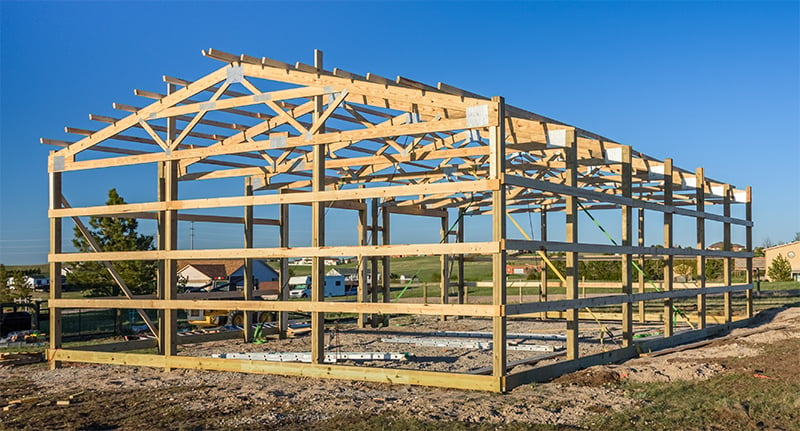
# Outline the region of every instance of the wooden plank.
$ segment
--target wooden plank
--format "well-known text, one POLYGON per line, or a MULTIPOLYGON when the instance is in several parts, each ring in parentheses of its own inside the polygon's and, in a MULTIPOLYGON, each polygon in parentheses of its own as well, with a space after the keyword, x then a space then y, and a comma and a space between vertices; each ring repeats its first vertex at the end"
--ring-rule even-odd
POLYGON ((163 309, 175 310, 184 309, 190 310, 215 309, 224 309, 242 311, 270 311, 350 313, 371 313, 384 315, 393 314, 443 315, 454 316, 458 315, 487 317, 501 314, 503 309, 486 304, 429 304, 407 303, 365 303, 329 301, 315 303, 310 301, 256 301, 234 300, 192 300, 178 299, 174 300, 105 298, 101 299, 62 299, 54 299, 53 306, 62 309, 69 309, 124 308, 163 309))
POLYGON ((356 200, 370 198, 380 198, 449 193, 464 193, 477 192, 494 189, 500 180, 494 179, 466 181, 458 183, 440 183, 352 189, 252 196, 196 199, 119 205, 110 205, 65 209, 50 209, 47 216, 58 217, 64 217, 132 213, 146 211, 181 210, 232 207, 252 205, 296 204, 310 202, 356 200))
POLYGON ((542 303, 509 304, 504 308, 508 316, 519 314, 564 310, 571 308, 578 308, 604 306, 620 304, 627 302, 648 301, 663 299, 667 298, 672 299, 691 297, 703 293, 707 295, 720 294, 727 292, 737 292, 752 289, 752 284, 711 287, 703 289, 684 289, 668 291, 660 291, 633 294, 629 295, 622 294, 553 301, 542 303))
POLYGON ((47 355, 59 361, 97 363, 164 368, 175 368, 241 372, 259 374, 270 374, 311 378, 332 378, 398 384, 406 384, 443 387, 466 390, 498 391, 495 379, 490 376, 440 372, 350 366, 330 364, 290 363, 199 357, 174 356, 168 357, 155 355, 124 353, 90 352, 71 350, 51 350, 47 355))
MULTIPOLYGON (((731 210, 731 201, 732 191, 730 185, 727 184, 723 186, 723 215, 730 218, 731 210)), ((733 263, 731 258, 727 257, 723 259, 723 284, 730 285, 732 276, 733 263)), ((730 323, 733 312, 732 305, 732 300, 730 292, 725 292, 723 300, 724 314, 726 317, 726 323, 730 323)), ((731 241, 731 224, 727 222, 723 224, 723 250, 730 251, 732 246, 731 241)))
POLYGON ((545 248, 551 251, 577 252, 584 253, 607 254, 625 253, 654 256, 675 256, 684 257, 693 256, 720 257, 740 257, 745 258, 752 254, 748 252, 736 252, 720 250, 706 250, 682 248, 649 247, 629 246, 620 246, 601 244, 570 243, 550 241, 512 240, 508 239, 505 242, 506 248, 512 250, 529 250, 533 251, 545 248))
POLYGON ((414 256, 448 254, 491 254, 500 249, 501 243, 493 242, 476 243, 472 242, 464 243, 434 244, 402 244, 359 246, 294 247, 282 248, 225 249, 163 250, 120 252, 80 253, 70 253, 50 254, 49 258, 51 262, 107 261, 134 260, 181 259, 204 259, 265 258, 316 257, 351 256, 357 255, 372 256, 400 255, 409 256, 414 256))

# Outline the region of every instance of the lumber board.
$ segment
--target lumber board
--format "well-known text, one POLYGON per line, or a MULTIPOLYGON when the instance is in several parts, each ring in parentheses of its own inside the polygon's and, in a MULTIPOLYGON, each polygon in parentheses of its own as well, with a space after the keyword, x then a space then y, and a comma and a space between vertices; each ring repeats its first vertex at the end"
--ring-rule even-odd
POLYGON ((53 361, 81 362, 179 369, 194 369, 241 372, 257 374, 269 374, 315 378, 333 378, 396 384, 406 384, 443 387, 466 390, 499 391, 499 386, 496 379, 490 376, 455 373, 353 366, 330 364, 289 363, 201 357, 169 356, 125 353, 90 352, 62 349, 48 351, 48 358, 53 361))
POLYGON ((177 310, 182 309, 222 309, 244 311, 285 311, 298 312, 367 313, 387 315, 392 314, 404 314, 462 316, 494 316, 503 314, 503 307, 484 304, 429 304, 407 303, 367 303, 326 301, 324 302, 296 301, 194 300, 125 299, 115 298, 87 299, 52 299, 49 306, 56 309, 75 309, 132 308, 177 310))

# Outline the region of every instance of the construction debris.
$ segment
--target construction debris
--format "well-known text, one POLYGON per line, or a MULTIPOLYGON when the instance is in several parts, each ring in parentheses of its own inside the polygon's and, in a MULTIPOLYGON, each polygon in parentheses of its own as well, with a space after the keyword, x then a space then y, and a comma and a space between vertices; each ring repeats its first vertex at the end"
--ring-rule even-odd
MULTIPOLYGON (((518 339, 552 341, 566 341, 566 336, 559 334, 522 333, 510 333, 505 337, 508 339, 518 339)), ((430 334, 435 337, 454 337, 477 338, 492 338, 493 334, 489 332, 459 331, 437 331, 430 334)))
MULTIPOLYGON (((390 343, 411 344, 415 346, 430 347, 437 347, 458 348, 487 350, 492 349, 492 341, 467 341, 451 338, 426 338, 404 337, 381 338, 382 342, 390 343)), ((515 343, 510 343, 506 346, 508 350, 549 352, 553 352, 560 347, 549 345, 531 345, 515 343)))
POLYGON ((43 353, 39 352, 11 352, 0 354, 0 368, 36 363, 44 361, 43 353))
MULTIPOLYGON (((211 357, 227 359, 256 360, 278 362, 300 362, 311 363, 311 353, 281 352, 264 352, 262 353, 233 353, 213 354, 211 357)), ((349 352, 345 353, 329 353, 324 356, 324 363, 335 363, 342 360, 359 360, 364 361, 371 360, 394 361, 404 361, 408 359, 409 353, 362 352, 349 352)))

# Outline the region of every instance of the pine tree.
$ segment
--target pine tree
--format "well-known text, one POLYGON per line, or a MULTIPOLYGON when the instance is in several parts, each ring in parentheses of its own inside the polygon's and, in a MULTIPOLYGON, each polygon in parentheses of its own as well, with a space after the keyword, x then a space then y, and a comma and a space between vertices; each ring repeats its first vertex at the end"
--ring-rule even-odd
POLYGON ((774 282, 779 281, 792 281, 792 270, 791 265, 788 259, 783 257, 780 253, 772 261, 767 274, 770 280, 774 282))
MULTIPOLYGON (((89 221, 88 229, 102 252, 134 251, 153 250, 154 239, 152 235, 142 235, 137 232, 138 224, 136 219, 109 217, 98 217, 92 216, 89 221)), ((99 262, 80 262, 72 266, 70 277, 70 283, 82 289, 87 296, 119 296, 122 292, 103 264, 99 262)), ((157 264, 153 261, 116 261, 113 265, 133 294, 145 294, 154 292, 157 264)), ((79 251, 89 253, 95 251, 76 225, 74 232, 73 244, 79 251)), ((121 205, 127 202, 117 193, 116 189, 111 189, 108 193, 107 205, 121 205)))

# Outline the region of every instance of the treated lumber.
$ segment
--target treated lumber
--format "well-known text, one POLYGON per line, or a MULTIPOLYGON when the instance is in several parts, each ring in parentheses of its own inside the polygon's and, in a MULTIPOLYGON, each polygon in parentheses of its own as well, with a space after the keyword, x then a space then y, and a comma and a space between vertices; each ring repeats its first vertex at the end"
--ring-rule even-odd
POLYGON ((494 377, 459 373, 439 372, 350 366, 331 364, 286 363, 216 358, 175 356, 166 357, 157 355, 122 353, 88 352, 63 349, 49 352, 53 360, 154 367, 159 368, 176 368, 242 372, 258 374, 272 374, 316 378, 334 378, 385 383, 436 386, 458 389, 492 391, 498 391, 498 385, 494 377))

